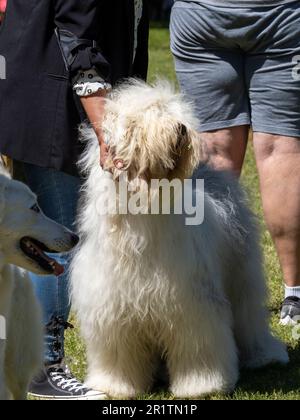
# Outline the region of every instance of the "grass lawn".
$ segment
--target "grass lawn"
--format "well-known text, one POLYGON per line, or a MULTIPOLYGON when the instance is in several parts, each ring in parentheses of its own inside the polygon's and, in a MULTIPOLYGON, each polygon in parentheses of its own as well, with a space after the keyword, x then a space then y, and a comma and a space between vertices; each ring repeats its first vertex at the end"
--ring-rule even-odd
MULTIPOLYGON (((269 281, 270 293, 270 300, 269 305, 272 315, 272 325, 275 333, 288 343, 290 352, 291 361, 290 365, 286 367, 274 366, 257 371, 243 371, 237 388, 233 395, 227 396, 213 396, 209 399, 256 400, 260 399, 281 400, 300 400, 300 341, 293 341, 290 329, 279 327, 278 322, 278 316, 283 294, 282 279, 278 262, 270 237, 262 222, 262 241, 265 258, 267 277, 269 281)), ((151 30, 150 53, 150 82, 158 75, 175 81, 175 77, 172 58, 169 51, 169 37, 167 29, 156 27, 151 30)), ((258 190, 258 179, 251 145, 250 143, 242 179, 243 183, 249 192, 253 208, 258 217, 262 220, 261 202, 258 190)), ((84 348, 79 338, 77 329, 67 333, 67 359, 74 373, 80 378, 84 377, 86 365, 84 354, 84 348)), ((140 397, 147 399, 168 399, 173 397, 162 391, 155 394, 140 397)))

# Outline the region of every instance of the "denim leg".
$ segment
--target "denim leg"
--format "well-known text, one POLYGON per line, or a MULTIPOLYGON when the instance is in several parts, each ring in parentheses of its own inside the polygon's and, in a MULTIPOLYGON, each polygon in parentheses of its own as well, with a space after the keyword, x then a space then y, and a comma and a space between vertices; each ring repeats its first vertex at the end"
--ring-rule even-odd
MULTIPOLYGON (((42 306, 44 323, 46 327, 45 344, 45 364, 52 364, 61 360, 64 356, 64 332, 66 327, 70 309, 70 302, 68 290, 69 283, 68 278, 68 270, 69 254, 55 254, 55 259, 65 267, 65 271, 61 276, 57 277, 53 275, 45 276, 41 276, 31 273, 30 276, 34 285, 37 296, 42 306)), ((50 169, 43 168, 28 164, 22 164, 22 170, 27 184, 37 196, 39 205, 48 217, 74 231, 74 227, 80 184, 80 179, 61 172, 50 169)))

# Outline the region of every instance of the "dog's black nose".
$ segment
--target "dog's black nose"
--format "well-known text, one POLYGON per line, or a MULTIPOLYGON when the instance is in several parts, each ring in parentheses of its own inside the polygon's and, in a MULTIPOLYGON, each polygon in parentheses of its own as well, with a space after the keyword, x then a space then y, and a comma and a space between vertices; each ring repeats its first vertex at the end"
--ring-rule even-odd
POLYGON ((79 242, 80 239, 79 236, 75 235, 77 234, 72 234, 71 237, 71 241, 73 246, 76 246, 79 242))

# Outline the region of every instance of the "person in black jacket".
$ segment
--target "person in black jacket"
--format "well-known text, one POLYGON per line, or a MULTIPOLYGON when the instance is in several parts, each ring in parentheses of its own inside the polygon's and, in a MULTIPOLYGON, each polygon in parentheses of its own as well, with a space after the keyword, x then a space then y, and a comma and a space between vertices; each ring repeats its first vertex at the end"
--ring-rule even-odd
MULTIPOLYGON (((101 122, 104 108, 104 98, 108 89, 123 78, 134 76, 145 79, 147 74, 148 58, 148 25, 146 0, 8 0, 8 6, 0 34, 0 54, 6 61, 6 80, 0 80, 0 152, 13 159, 15 168, 22 173, 31 189, 36 192, 40 206, 46 215, 72 229, 74 224, 80 180, 76 168, 76 162, 81 149, 78 139, 77 128, 83 116, 87 115, 92 124, 101 122)), ((68 325, 69 306, 68 285, 68 275, 64 274, 58 278, 51 276, 43 278, 31 275, 43 309, 46 332, 45 367, 32 383, 30 389, 32 394, 41 398, 86 399, 103 399, 105 395, 87 389, 72 376, 64 362, 64 332, 68 325)), ((101 150, 101 164, 105 165, 107 147, 102 138, 101 127, 97 124, 95 128, 101 150)), ((63 265, 68 266, 68 256, 60 255, 59 260, 63 265)), ((122 167, 122 162, 116 162, 116 166, 122 167)))

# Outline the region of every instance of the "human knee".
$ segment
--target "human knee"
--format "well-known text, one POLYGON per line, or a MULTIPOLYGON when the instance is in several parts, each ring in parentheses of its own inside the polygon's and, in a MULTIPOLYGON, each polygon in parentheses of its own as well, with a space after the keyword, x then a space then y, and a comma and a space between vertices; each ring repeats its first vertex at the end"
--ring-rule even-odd
POLYGON ((300 158, 300 138, 283 136, 265 133, 254 133, 253 140, 255 153, 258 163, 265 163, 274 160, 284 158, 284 161, 281 163, 286 163, 288 159, 300 158))
POLYGON ((236 170, 236 164, 234 156, 232 142, 232 138, 230 134, 225 132, 215 132, 213 133, 206 133, 204 137, 205 149, 207 156, 207 160, 209 164, 218 170, 225 170, 232 171, 236 170))

